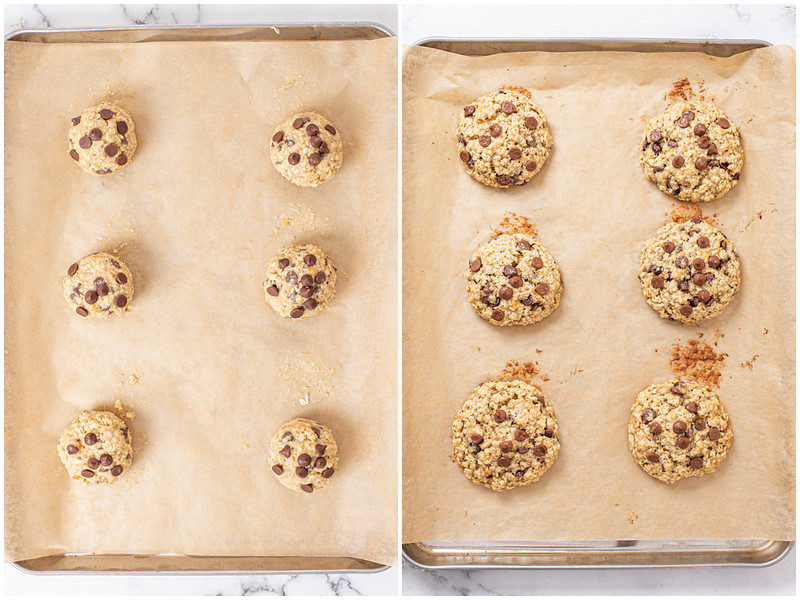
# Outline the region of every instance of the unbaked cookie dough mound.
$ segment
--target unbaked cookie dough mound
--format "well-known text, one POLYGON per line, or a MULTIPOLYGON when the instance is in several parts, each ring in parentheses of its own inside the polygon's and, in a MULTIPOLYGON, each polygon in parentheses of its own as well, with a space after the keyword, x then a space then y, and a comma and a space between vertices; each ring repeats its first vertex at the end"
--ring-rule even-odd
POLYGON ((479 182, 492 187, 503 188, 527 183, 541 170, 551 151, 553 141, 542 109, 531 100, 530 91, 520 88, 508 88, 483 96, 464 108, 459 120, 456 147, 461 162, 469 174, 479 182))
POLYGON ((69 131, 69 155, 86 172, 98 175, 104 175, 118 171, 130 162, 135 152, 137 144, 133 121, 129 113, 115 104, 108 102, 101 103, 85 110, 79 116, 72 118, 72 125, 69 131))
POLYGON ((264 284, 266 300, 274 310, 283 316, 298 319, 306 318, 320 312, 335 295, 336 267, 328 256, 319 248, 312 244, 292 244, 282 248, 270 263, 264 284))
POLYGON ((336 473, 338 464, 337 445, 331 430, 323 424, 306 418, 295 418, 281 427, 271 441, 269 452, 269 459, 273 473, 277 476, 281 484, 294 491, 301 491, 311 493, 324 487, 332 476, 336 473))
POLYGON ((717 106, 711 103, 695 101, 679 101, 668 106, 664 112, 650 121, 645 128, 640 145, 640 163, 647 178, 655 182, 661 191, 683 201, 704 202, 720 198, 738 183, 743 164, 743 152, 739 130, 717 106))
POLYGON ((270 157, 277 171, 289 182, 302 187, 315 187, 333 177, 343 162, 343 147, 340 134, 327 118, 315 112, 302 112, 291 117, 281 124, 273 135, 270 148, 270 157))
POLYGON ((115 482, 131 467, 133 451, 130 440, 130 434, 125 422, 116 415, 107 411, 83 411, 62 434, 59 440, 57 450, 62 462, 73 480, 81 481, 87 484, 110 484, 115 482))
POLYGON ((83 317, 108 318, 125 312, 134 294, 133 280, 130 270, 124 262, 111 254, 101 252, 86 256, 70 265, 63 280, 63 290, 66 301, 77 314, 83 317))
POLYGON ((470 258, 465 271, 469 302, 479 315, 493 324, 503 326, 528 324, 538 322, 549 315, 558 307, 563 289, 559 268, 551 254, 529 234, 521 233, 500 234, 480 247, 470 258))
POLYGON ((685 323, 695 323, 719 315, 731 301, 738 290, 741 282, 739 257, 732 242, 721 232, 697 216, 688 221, 665 225, 653 237, 646 241, 641 252, 639 278, 645 300, 661 317, 685 323))
POLYGON ((671 484, 685 477, 699 477, 715 471, 728 452, 733 434, 727 412, 716 394, 706 386, 694 381, 671 380, 664 383, 652 386, 640 392, 632 408, 628 431, 629 448, 636 462, 652 477, 671 484))
POLYGON ((560 447, 557 423, 551 407, 539 387, 517 380, 508 382, 488 382, 481 385, 472 393, 454 419, 452 432, 455 460, 470 480, 496 491, 500 491, 530 484, 540 479, 556 460, 560 447))

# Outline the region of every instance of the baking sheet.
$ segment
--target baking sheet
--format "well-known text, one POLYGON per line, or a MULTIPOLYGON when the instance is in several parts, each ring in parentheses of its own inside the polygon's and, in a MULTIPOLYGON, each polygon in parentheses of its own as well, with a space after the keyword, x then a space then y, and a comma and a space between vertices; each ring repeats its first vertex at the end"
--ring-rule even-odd
POLYGON ((732 538, 790 540, 795 539, 795 51, 787 47, 766 48, 723 59, 695 53, 527 53, 466 57, 414 46, 406 52, 403 69, 404 187, 403 225, 404 543, 432 540, 511 541, 515 540, 696 539, 732 538), (638 164, 638 140, 645 123, 664 108, 674 82, 688 76, 696 93, 718 102, 742 130, 746 159, 740 184, 723 198, 701 206, 734 241, 742 259, 743 283, 736 299, 721 316, 697 326, 683 326, 658 318, 641 297, 637 275, 640 247, 668 218, 674 204, 644 177, 638 164), (632 404, 639 390, 670 377, 670 348, 702 335, 727 356, 719 393, 733 421, 734 441, 728 456, 715 474, 667 486, 643 473, 627 451, 627 425, 632 404), (498 377, 508 360, 535 362, 539 375, 533 380, 542 385, 559 421, 561 448, 556 464, 538 483, 500 494, 471 483, 452 461, 451 422, 461 405, 478 384, 498 377), (467 301, 463 273, 468 257, 509 211, 530 218, 559 264, 565 288, 560 307, 548 319, 527 327, 495 328, 476 316, 467 301), (508 84, 527 87, 547 116, 555 146, 546 166, 528 185, 504 191, 483 187, 467 175, 458 160, 454 139, 459 111, 476 98, 508 84), (438 310, 421 299, 435 293, 438 310))
POLYGON ((396 39, 370 41, 265 43, 44 44, 7 42, 5 115, 6 389, 5 417, 6 561, 66 552, 163 553, 216 556, 348 556, 388 564, 396 563, 396 450, 390 441, 396 434, 396 39), (106 488, 87 488, 69 481, 54 450, 59 434, 82 408, 112 408, 116 399, 133 411, 134 466, 124 479, 106 488), (340 267, 336 296, 325 313, 299 323, 278 317, 264 302, 262 283, 268 261, 282 245, 296 240, 318 243, 340 267), (328 116, 343 135, 345 158, 337 177, 316 189, 300 189, 283 180, 269 162, 268 147, 275 125, 294 112, 313 108, 328 116), (132 112, 140 144, 133 162, 117 176, 96 179, 79 171, 65 152, 69 117, 103 98, 113 98, 132 112), (293 493, 279 485, 265 458, 269 440, 281 424, 296 416, 316 418, 332 427, 340 449, 340 471, 325 489, 310 495, 293 493), (61 297, 60 283, 65 267, 84 254, 116 248, 133 272, 137 292, 125 317, 98 323, 76 318, 61 297))

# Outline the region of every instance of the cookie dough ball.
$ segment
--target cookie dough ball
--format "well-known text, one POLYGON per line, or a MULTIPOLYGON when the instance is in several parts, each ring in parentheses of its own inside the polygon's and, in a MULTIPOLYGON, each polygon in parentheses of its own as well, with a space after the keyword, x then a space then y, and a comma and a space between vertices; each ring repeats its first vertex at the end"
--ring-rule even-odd
POLYGON ((481 385, 472 393, 454 419, 452 433, 455 460, 470 480, 496 491, 527 485, 538 480, 555 463, 560 447, 557 423, 551 406, 547 403, 541 389, 534 385, 518 380, 507 382, 488 382, 481 385))
POLYGON ((738 290, 741 282, 739 257, 732 242, 721 232, 697 216, 689 221, 669 224, 661 228, 654 237, 645 242, 640 259, 639 279, 646 302, 662 317, 685 323, 694 323, 719 315, 731 301, 738 290))
POLYGON ((523 185, 532 179, 542 168, 550 153, 552 146, 552 138, 543 112, 539 106, 532 102, 530 92, 522 88, 509 88, 483 96, 464 108, 457 128, 457 151, 461 161, 469 174, 479 182, 492 187, 507 188, 513 185, 523 185))
POLYGON ((642 135, 640 157, 640 163, 647 178, 655 182, 661 191, 683 201, 700 202, 710 201, 721 197, 738 183, 743 164, 743 153, 739 130, 717 106, 711 103, 694 101, 679 101, 668 106, 664 113, 651 120, 642 135))
POLYGON ((282 248, 270 263, 264 284, 266 299, 272 308, 282 316, 297 319, 309 317, 321 311, 335 294, 336 268, 330 258, 319 248, 312 244, 292 244, 282 248))
POLYGON ((87 484, 109 484, 115 482, 131 468, 133 451, 130 440, 130 434, 125 422, 113 413, 106 411, 83 411, 62 434, 58 443, 58 452, 62 462, 73 480, 81 481, 87 484))
POLYGON ((98 175, 104 175, 118 171, 130 162, 135 152, 137 144, 133 121, 129 113, 120 107, 110 102, 102 102, 96 106, 84 110, 79 116, 72 118, 72 125, 69 131, 69 155, 86 172, 98 175))
POLYGON ((302 187, 315 187, 333 177, 343 162, 343 148, 340 134, 328 119, 314 112, 303 112, 293 116, 281 124, 273 135, 270 150, 270 157, 277 171, 289 182, 302 187))
POLYGON ((273 438, 270 445, 269 458, 272 470, 278 478, 281 484, 294 491, 301 491, 311 493, 324 487, 337 470, 338 459, 336 442, 330 429, 318 422, 303 418, 295 418, 282 426, 273 438))
POLYGON ((133 296, 134 290, 131 272, 121 259, 107 253, 102 252, 85 256, 70 266, 63 280, 63 290, 66 301, 75 312, 82 317, 105 318, 124 313, 133 296))
POLYGON ((694 381, 671 380, 664 383, 652 386, 640 392, 632 408, 628 431, 629 448, 636 462, 652 477, 671 484, 685 477, 699 477, 715 471, 728 452, 733 434, 727 412, 716 394, 707 387, 694 381))
POLYGON ((480 247, 469 260, 466 270, 467 286, 469 302, 480 316, 496 326, 523 325, 537 322, 548 316, 558 307, 563 290, 560 272, 552 255, 531 235, 523 233, 500 234, 480 247))

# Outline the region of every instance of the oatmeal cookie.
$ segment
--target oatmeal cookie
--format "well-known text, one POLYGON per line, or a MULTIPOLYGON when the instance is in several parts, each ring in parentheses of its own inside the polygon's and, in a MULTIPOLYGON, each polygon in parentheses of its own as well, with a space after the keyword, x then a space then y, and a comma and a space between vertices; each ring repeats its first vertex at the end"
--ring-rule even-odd
POLYGON ((133 450, 131 444, 129 431, 124 421, 109 411, 82 411, 72 424, 64 431, 59 440, 57 450, 60 458, 72 479, 81 481, 86 484, 110 484, 115 482, 131 467, 133 450))
POLYGON ((106 175, 120 170, 132 160, 137 144, 133 120, 126 110, 110 102, 102 102, 97 105, 86 109, 77 117, 72 118, 72 124, 68 135, 70 156, 85 172, 97 175, 106 175))
POLYGON ((273 473, 277 476, 281 484, 291 490, 311 493, 324 487, 337 470, 338 459, 336 442, 330 429, 318 422, 303 418, 295 418, 282 426, 271 441, 269 452, 269 459, 273 473))
POLYGON ((125 313, 134 293, 133 280, 130 270, 122 260, 108 253, 100 252, 81 258, 69 267, 63 281, 63 294, 68 304, 80 317, 106 318, 125 313))
POLYGON ((320 312, 334 296, 337 269, 330 258, 319 248, 312 244, 291 244, 281 249, 277 255, 270 262, 264 284, 266 300, 274 310, 283 316, 298 319, 309 317, 320 312))
POLYGON ((340 134, 328 119, 316 112, 302 112, 291 117, 279 125, 272 137, 270 149, 270 157, 275 168, 287 181, 302 187, 315 187, 333 177, 341 166, 343 159, 343 147, 340 134))

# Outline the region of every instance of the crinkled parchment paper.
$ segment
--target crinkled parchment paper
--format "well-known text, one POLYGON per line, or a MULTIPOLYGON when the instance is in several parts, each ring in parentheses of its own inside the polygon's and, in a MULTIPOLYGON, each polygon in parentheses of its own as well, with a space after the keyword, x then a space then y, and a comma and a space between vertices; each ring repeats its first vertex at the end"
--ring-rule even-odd
POLYGON ((391 564, 396 558, 396 323, 397 265, 396 39, 337 42, 154 42, 135 44, 72 44, 6 43, 5 151, 5 300, 6 384, 5 409, 6 561, 67 552, 128 553, 178 553, 218 556, 350 556, 391 564), (134 463, 130 472, 113 487, 89 487, 70 481, 55 452, 58 435, 82 409, 112 408, 116 399, 133 411, 134 463), (296 240, 318 243, 339 266, 336 297, 323 313, 298 323, 280 317, 265 303, 262 283, 268 262, 282 245, 296 240), (329 117, 344 139, 344 164, 335 178, 316 189, 299 189, 281 178, 269 160, 269 141, 277 124, 301 109, 314 109, 329 117), (340 447, 340 470, 325 489, 307 496, 284 489, 270 470, 266 455, 269 440, 282 424, 297 415, 317 419, 331 426, 340 447), (66 137, 71 117, 103 98, 113 98, 132 113, 140 146, 131 164, 118 174, 104 178, 85 175, 68 156, 66 137), (73 260, 99 250, 117 250, 134 274, 136 293, 127 315, 101 323, 77 317, 61 297, 61 278, 73 260))
POLYGON ((792 540, 795 530, 795 52, 786 46, 761 49, 730 58, 713 58, 699 53, 521 53, 472 58, 414 46, 406 53, 404 68, 404 541, 445 540, 558 540, 746 538, 792 540), (645 178, 638 163, 639 137, 647 120, 664 109, 672 83, 685 77, 707 98, 714 98, 741 129, 746 159, 740 184, 724 198, 701 206, 734 241, 742 259, 743 283, 737 297, 721 316, 694 327, 660 319, 643 299, 637 277, 640 247, 667 220, 674 203, 645 178), (678 340, 721 331, 718 348, 729 355, 718 392, 733 421, 733 448, 716 473, 668 486, 646 475, 628 452, 627 427, 632 403, 640 390, 671 377, 670 348, 678 340), (500 375, 508 360, 537 362, 542 389, 553 404, 561 435, 561 452, 553 467, 537 484, 499 494, 472 484, 452 461, 450 430, 453 417, 476 385, 500 375), (477 316, 468 303, 463 272, 471 253, 508 211, 529 217, 560 266, 565 288, 560 307, 543 322, 525 327, 494 327, 477 316), (526 86, 547 116, 555 147, 543 170, 527 185, 507 190, 488 189, 470 178, 460 163, 454 143, 458 115, 473 99, 504 86, 526 86))

